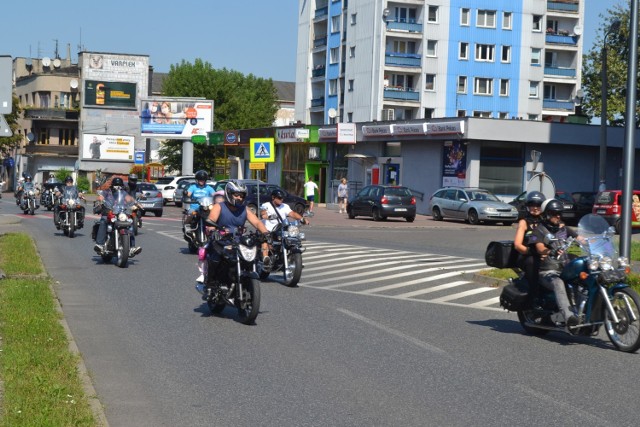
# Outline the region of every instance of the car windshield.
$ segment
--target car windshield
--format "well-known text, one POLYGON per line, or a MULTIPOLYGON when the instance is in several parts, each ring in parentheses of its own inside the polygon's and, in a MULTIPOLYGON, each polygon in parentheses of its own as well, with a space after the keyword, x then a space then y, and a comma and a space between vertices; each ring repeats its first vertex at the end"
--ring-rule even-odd
POLYGON ((572 198, 569 197, 567 193, 556 193, 556 198, 559 200, 567 202, 573 202, 572 198))
POLYGON ((138 189, 142 191, 157 191, 157 187, 155 185, 151 184, 138 184, 138 189))
POLYGON ((157 184, 168 184, 172 182, 173 181, 173 177, 162 177, 157 180, 157 184))
POLYGON ((496 196, 491 193, 487 191, 478 190, 476 191, 472 191, 468 192, 469 196, 470 196, 470 200, 479 201, 500 201, 496 196))

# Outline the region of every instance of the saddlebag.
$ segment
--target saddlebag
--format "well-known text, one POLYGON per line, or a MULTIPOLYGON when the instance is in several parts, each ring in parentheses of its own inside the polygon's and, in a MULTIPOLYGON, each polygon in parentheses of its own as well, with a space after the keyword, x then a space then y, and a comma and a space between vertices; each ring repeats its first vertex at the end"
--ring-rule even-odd
POLYGON ((501 294, 499 298, 500 306, 509 311, 520 311, 526 309, 528 301, 528 293, 526 287, 516 283, 517 282, 510 282, 509 284, 503 287, 501 294))
POLYGON ((491 241, 487 247, 485 254, 485 263, 489 266, 501 269, 508 268, 513 268, 517 267, 517 263, 518 253, 515 249, 512 241, 491 241))

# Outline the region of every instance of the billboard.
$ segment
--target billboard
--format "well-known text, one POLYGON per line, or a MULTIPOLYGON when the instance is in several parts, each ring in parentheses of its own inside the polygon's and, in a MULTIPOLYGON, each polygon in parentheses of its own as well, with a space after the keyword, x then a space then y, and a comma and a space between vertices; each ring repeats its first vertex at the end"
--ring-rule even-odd
POLYGON ((214 102, 209 100, 186 100, 164 99, 143 99, 141 105, 141 135, 148 137, 159 137, 177 139, 190 139, 194 135, 205 135, 213 130, 213 118, 214 102))
POLYGON ((123 108, 136 109, 136 83, 116 82, 89 80, 85 80, 84 105, 92 107, 119 108, 123 108))
POLYGON ((135 138, 132 136, 106 135, 100 134, 83 134, 82 155, 83 160, 99 160, 134 161, 135 138))

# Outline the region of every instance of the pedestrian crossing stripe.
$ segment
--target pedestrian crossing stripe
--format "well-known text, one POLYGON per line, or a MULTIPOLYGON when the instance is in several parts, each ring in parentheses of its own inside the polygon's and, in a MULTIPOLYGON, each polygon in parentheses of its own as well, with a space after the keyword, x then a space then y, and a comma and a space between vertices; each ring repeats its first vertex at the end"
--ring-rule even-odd
POLYGON ((274 138, 250 138, 250 162, 275 162, 275 143, 274 138))

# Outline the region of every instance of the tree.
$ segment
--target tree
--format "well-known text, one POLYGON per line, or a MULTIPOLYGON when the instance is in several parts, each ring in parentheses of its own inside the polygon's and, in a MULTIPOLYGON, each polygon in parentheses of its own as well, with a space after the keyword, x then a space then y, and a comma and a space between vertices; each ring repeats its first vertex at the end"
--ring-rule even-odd
MULTIPOLYGON (((172 65, 168 74, 163 83, 163 93, 168 96, 181 97, 201 97, 214 101, 214 128, 219 130, 260 128, 271 126, 278 108, 276 90, 271 79, 262 79, 250 74, 246 76, 239 72, 225 69, 214 69, 210 63, 197 59, 192 64, 184 60, 179 64, 172 65)), ((182 165, 181 154, 182 141, 168 140, 159 151, 162 162, 171 169, 180 170, 182 165)), ((203 169, 209 171, 213 170, 215 147, 195 145, 194 150, 194 170, 203 169)))
POLYGON ((4 117, 8 124, 13 134, 11 137, 0 137, 0 149, 5 155, 10 153, 14 147, 20 143, 22 139, 22 135, 18 132, 19 128, 18 119, 22 111, 19 105, 19 100, 14 94, 12 97, 12 112, 9 114, 5 114, 4 117))
MULTIPOLYGON (((629 54, 628 50, 630 11, 619 4, 608 10, 608 16, 601 15, 601 26, 592 49, 583 58, 582 85, 585 90, 585 96, 582 107, 584 113, 592 117, 601 115, 602 65, 603 61, 602 54, 605 34, 610 30, 613 21, 620 19, 620 26, 618 31, 612 32, 606 37, 607 49, 607 88, 606 92, 607 100, 607 117, 611 126, 624 126, 626 106, 627 79, 629 54)), ((636 125, 638 122, 638 110, 636 106, 636 125)))

